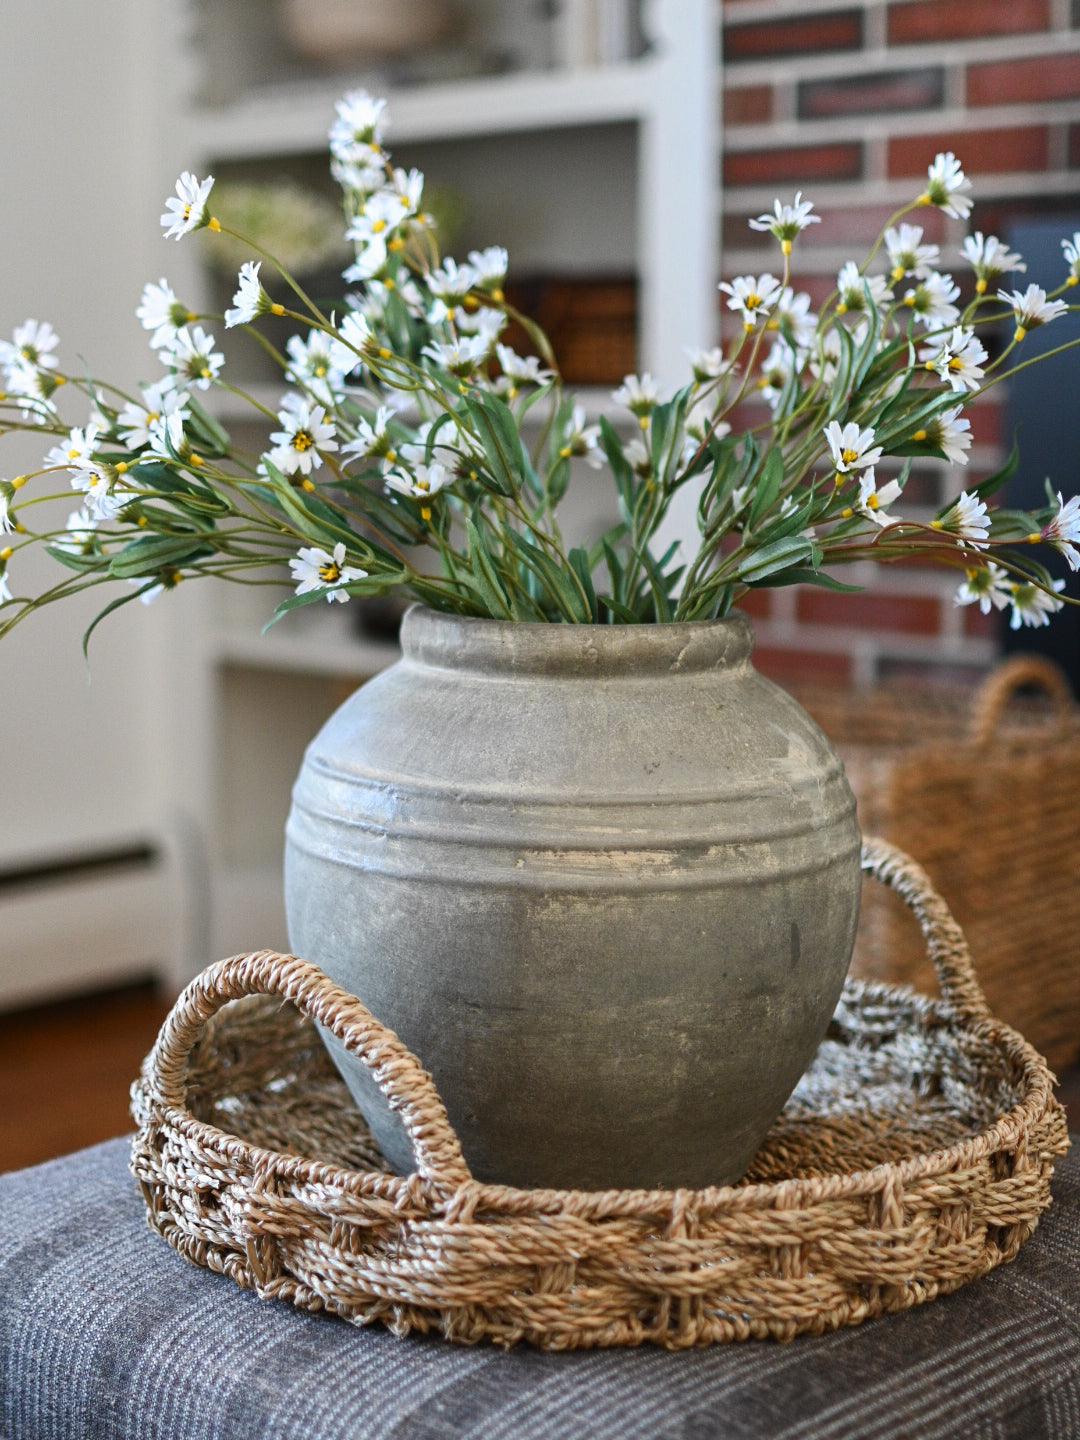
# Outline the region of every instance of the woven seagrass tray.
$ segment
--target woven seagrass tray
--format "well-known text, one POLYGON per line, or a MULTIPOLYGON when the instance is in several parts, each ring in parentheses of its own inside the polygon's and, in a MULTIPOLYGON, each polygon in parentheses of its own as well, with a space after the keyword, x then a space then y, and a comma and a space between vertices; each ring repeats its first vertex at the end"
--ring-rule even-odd
POLYGON ((654 1343, 670 1348, 824 1331, 931 1300, 1014 1258, 1049 1204, 1053 1161, 1067 1149, 1066 1127, 1046 1063, 1020 1035, 989 1015, 961 932, 919 868, 889 846, 867 842, 863 869, 898 893, 915 913, 939 976, 942 1000, 880 984, 849 981, 821 1050, 740 1185, 702 1190, 585 1192, 523 1191, 473 1181, 431 1078, 400 1041, 312 964, 263 951, 210 965, 179 997, 133 1089, 133 1172, 143 1189, 150 1224, 183 1256, 267 1297, 396 1331, 437 1332, 454 1341, 528 1342, 557 1349, 654 1343), (318 1039, 312 1020, 327 1026, 369 1069, 402 1116, 415 1149, 416 1172, 405 1178, 389 1173, 318 1039))

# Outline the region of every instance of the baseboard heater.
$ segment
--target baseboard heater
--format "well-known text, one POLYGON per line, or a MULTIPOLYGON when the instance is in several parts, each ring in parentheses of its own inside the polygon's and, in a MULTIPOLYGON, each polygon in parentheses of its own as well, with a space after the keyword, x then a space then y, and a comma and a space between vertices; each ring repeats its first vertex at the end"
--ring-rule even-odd
POLYGON ((138 842, 123 846, 13 864, 0 868, 0 1007, 5 1009, 150 974, 159 969, 169 953, 170 897, 161 851, 153 844, 138 842))

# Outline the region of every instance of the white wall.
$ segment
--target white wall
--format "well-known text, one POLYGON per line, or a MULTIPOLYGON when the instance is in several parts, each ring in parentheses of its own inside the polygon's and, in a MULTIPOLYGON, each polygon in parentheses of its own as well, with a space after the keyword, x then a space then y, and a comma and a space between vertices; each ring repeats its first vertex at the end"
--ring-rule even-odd
MULTIPOLYGON (((149 28, 159 6, 130 0, 5 0, 0 58, 0 148, 4 211, 0 229, 0 334, 29 316, 53 321, 61 336, 62 371, 96 370, 123 384, 155 378, 159 369, 133 313, 144 280, 162 274, 168 258, 157 221, 173 162, 158 154, 158 97, 163 91, 149 28)), ((0 645, 0 712, 4 742, 0 774, 0 877, 14 867, 107 849, 137 837, 155 837, 161 808, 155 776, 165 762, 158 748, 160 679, 155 641, 163 620, 138 602, 104 623, 92 646, 89 678, 80 650, 81 631, 114 590, 105 588, 32 616, 0 645)), ((19 942, 18 903, 0 894, 0 1001, 28 989, 27 969, 49 951, 49 936, 28 948, 19 942)), ((0 436, 0 474, 9 477, 38 463, 48 437, 0 436)), ((35 592, 64 574, 47 556, 15 556, 10 572, 16 594, 35 592)), ((57 890, 53 949, 78 932, 79 917, 57 890)), ((60 393, 62 414, 70 424, 85 424, 88 402, 70 386, 60 393)), ((89 935, 83 969, 108 968, 89 935)), ((91 889, 79 900, 89 931, 94 924, 91 889)), ((41 477, 21 493, 39 493, 57 477, 41 477)), ((66 502, 54 511, 59 525, 72 507, 66 502)), ((160 937, 146 937, 144 947, 154 949, 160 937)))

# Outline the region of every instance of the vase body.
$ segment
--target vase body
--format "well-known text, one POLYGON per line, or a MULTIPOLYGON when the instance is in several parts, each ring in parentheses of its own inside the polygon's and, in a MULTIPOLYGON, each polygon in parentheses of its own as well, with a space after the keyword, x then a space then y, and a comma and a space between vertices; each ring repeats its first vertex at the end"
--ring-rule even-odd
MULTIPOLYGON (((476 1178, 509 1184, 574 1188, 703 1186, 741 1176, 827 1029, 849 964, 859 906, 859 840, 853 799, 837 757, 805 710, 752 668, 750 624, 739 614, 719 622, 640 626, 539 625, 455 618, 416 607, 404 618, 401 660, 357 691, 328 722, 306 752, 287 829, 286 897, 292 949, 320 966, 393 1028, 431 1071, 476 1178)), ((329 1041, 335 1060, 392 1165, 408 1171, 413 1159, 403 1131, 361 1066, 329 1041)))

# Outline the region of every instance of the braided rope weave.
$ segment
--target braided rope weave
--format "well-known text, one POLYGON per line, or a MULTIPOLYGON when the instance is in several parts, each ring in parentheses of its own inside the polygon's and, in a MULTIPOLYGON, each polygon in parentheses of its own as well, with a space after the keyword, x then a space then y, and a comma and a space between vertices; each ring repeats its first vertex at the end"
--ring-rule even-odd
POLYGON ((137 1125, 132 1160, 153 1227, 183 1256, 268 1297, 405 1332, 438 1332, 455 1341, 528 1342, 555 1349, 654 1343, 670 1348, 828 1330, 931 1300, 1015 1257, 1049 1203, 1053 1160, 1067 1148, 1065 1123, 1046 1064, 1021 1036, 988 1015, 962 933, 918 866, 889 846, 867 842, 862 866, 904 898, 920 923, 943 990, 940 1001, 893 987, 849 981, 821 1051, 740 1185, 696 1191, 524 1192, 473 1181, 433 1082, 401 1041, 315 967, 293 957, 258 951, 212 965, 187 987, 168 1018, 132 1092, 137 1125), (413 1143, 417 1171, 406 1178, 388 1172, 310 1022, 326 1025, 366 1065, 401 1116, 413 1143))

